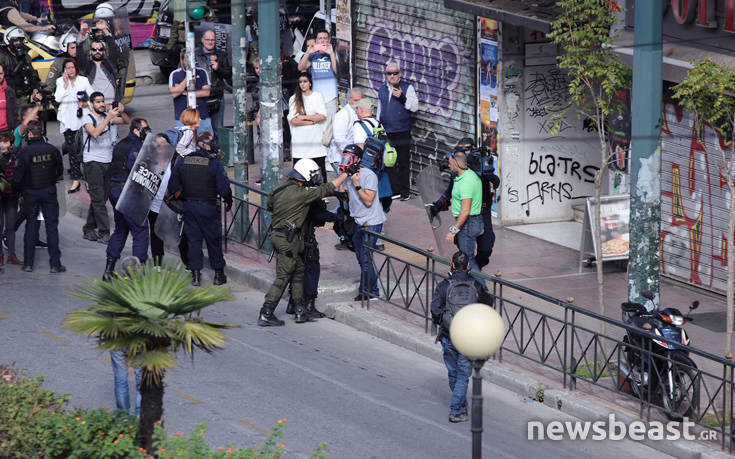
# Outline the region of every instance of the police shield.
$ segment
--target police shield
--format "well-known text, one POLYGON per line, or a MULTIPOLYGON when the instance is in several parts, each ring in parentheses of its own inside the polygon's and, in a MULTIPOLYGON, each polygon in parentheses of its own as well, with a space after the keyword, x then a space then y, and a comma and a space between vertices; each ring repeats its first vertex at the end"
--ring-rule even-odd
POLYGON ((173 248, 177 247, 181 239, 183 228, 183 221, 182 214, 175 213, 166 203, 162 203, 154 227, 154 232, 160 239, 164 241, 165 246, 169 248, 173 248))
POLYGON ((174 151, 172 146, 165 142, 159 143, 154 135, 148 135, 138 155, 122 191, 115 209, 123 214, 137 224, 143 225, 147 217, 151 203, 162 184, 164 174, 171 161, 174 151))
POLYGON ((451 256, 456 249, 445 241, 444 238, 453 222, 453 218, 447 213, 441 213, 432 218, 429 211, 431 204, 440 198, 447 186, 438 167, 433 164, 422 169, 416 177, 416 185, 418 189, 433 231, 439 253, 443 256, 447 257, 451 256))

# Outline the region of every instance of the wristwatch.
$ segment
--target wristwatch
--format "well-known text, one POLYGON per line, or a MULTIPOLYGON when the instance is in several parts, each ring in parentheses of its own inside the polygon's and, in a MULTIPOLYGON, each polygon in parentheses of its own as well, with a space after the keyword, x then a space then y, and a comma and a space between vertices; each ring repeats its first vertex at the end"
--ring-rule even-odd
POLYGON ((362 189, 363 188, 359 185, 357 185, 356 187, 355 185, 355 190, 358 191, 362 189))
POLYGON ((458 234, 460 231, 460 229, 453 225, 449 227, 449 232, 453 234, 458 234))

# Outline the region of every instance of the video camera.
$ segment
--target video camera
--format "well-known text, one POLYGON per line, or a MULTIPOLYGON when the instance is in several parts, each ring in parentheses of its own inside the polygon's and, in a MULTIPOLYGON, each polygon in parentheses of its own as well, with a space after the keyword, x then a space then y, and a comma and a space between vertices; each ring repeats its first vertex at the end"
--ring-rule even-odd
MULTIPOLYGON (((89 101, 88 95, 87 95, 86 91, 78 91, 76 95, 77 97, 77 102, 80 102, 85 103, 89 101)), ((76 113, 77 118, 81 118, 83 115, 83 109, 79 106, 76 113)))
MULTIPOLYGON (((483 179, 490 180, 495 171, 493 155, 483 146, 472 147, 466 155, 468 168, 472 170, 483 179)), ((453 153, 449 152, 440 160, 439 165, 440 171, 449 171, 449 159, 453 153)))

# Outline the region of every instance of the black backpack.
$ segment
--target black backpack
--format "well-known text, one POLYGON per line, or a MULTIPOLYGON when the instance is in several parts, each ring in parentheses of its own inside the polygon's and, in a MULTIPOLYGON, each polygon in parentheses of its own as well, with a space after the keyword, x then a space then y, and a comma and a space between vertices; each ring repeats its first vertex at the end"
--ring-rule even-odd
POLYGON ((453 318, 460 309, 469 304, 477 302, 478 296, 478 292, 474 284, 474 279, 470 278, 466 280, 449 280, 449 286, 446 292, 446 304, 442 316, 442 328, 448 332, 453 318))
POLYGON ((333 225, 333 229, 340 239, 346 246, 350 250, 354 252, 355 250, 353 241, 353 237, 357 228, 357 224, 354 218, 350 215, 349 210, 345 209, 340 201, 340 204, 337 210, 336 219, 333 225))

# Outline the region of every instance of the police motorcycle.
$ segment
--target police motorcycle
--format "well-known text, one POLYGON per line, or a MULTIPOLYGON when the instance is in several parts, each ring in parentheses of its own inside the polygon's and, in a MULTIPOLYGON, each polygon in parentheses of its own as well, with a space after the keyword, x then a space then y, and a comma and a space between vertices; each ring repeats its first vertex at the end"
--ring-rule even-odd
MULTIPOLYGON (((648 400, 661 407, 669 420, 678 420, 694 415, 699 405, 700 384, 697 366, 689 356, 689 352, 676 344, 642 335, 628 329, 622 345, 624 361, 619 364, 622 386, 629 385, 631 393, 642 400, 648 400)), ((653 303, 654 295, 647 290, 640 294, 647 299, 646 307, 640 303, 626 302, 621 304, 624 323, 683 345, 690 345, 690 338, 682 327, 688 321, 694 320, 688 315, 683 315, 677 308, 667 308, 656 311, 653 303)), ((699 302, 695 300, 689 307, 689 313, 699 306, 699 302)))

